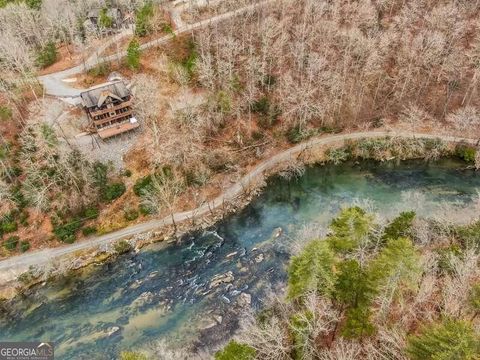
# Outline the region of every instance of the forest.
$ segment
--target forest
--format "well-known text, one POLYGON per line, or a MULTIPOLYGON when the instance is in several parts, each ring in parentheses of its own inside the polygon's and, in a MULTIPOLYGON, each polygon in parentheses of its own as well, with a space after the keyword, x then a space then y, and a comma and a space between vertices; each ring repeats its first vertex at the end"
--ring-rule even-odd
MULTIPOLYGON (((2 178, 0 183, 4 234, 37 239, 44 244, 52 233, 57 240, 73 242, 84 226, 84 234, 109 232, 150 215, 167 215, 192 203, 199 204, 218 192, 225 182, 237 178, 247 168, 281 148, 324 134, 381 129, 403 129, 449 135, 478 134, 480 119, 478 90, 480 69, 479 4, 475 1, 312 1, 267 1, 241 15, 174 37, 169 45, 161 45, 156 49, 140 50, 140 45, 149 39, 172 33, 172 23, 165 14, 169 2, 118 1, 102 3, 94 1, 4 1, 0 10, 0 35, 2 178), (106 78, 110 71, 119 71, 134 84, 137 115, 142 123, 142 130, 116 168, 103 158, 94 158, 55 126, 58 118, 66 110, 46 97, 35 75, 67 57, 74 59, 98 47, 113 31, 114 18, 108 15, 113 7, 131 15, 136 31, 116 48, 128 51, 125 62, 100 63, 84 75, 86 84, 94 84, 106 78), (92 8, 101 8, 97 31, 86 29, 84 21, 92 8), (29 220, 43 230, 41 235, 26 229, 25 235, 14 232, 29 220)), ((191 5, 182 14, 183 23, 190 23, 257 3, 250 1, 227 1, 204 8, 191 5)), ((471 148, 470 160, 480 162, 475 150, 471 148)))
POLYGON ((479 260, 478 256, 479 222, 459 226, 418 218, 414 211, 404 212, 390 222, 382 225, 378 224, 375 214, 368 213, 359 207, 344 208, 331 223, 328 236, 323 239, 312 239, 292 257, 288 271, 289 279, 285 298, 272 294, 270 306, 255 316, 249 315, 244 318, 244 330, 222 350, 215 355, 216 360, 245 359, 414 359, 477 359, 480 352, 480 339, 478 331, 480 308, 479 260))
MULTIPOLYGON (((293 180, 304 173, 306 164, 356 164, 368 160, 397 163, 406 159, 423 159, 427 163, 443 158, 461 159, 463 172, 480 170, 480 0, 187 0, 183 2, 143 0, 0 0, 0 259, 4 260, 27 252, 87 242, 132 226, 168 218, 174 223, 156 239, 178 241, 174 215, 204 207, 234 188, 271 158, 311 140, 362 133, 388 132, 391 137, 339 142, 328 148, 319 146, 312 159, 297 153, 279 168, 282 176, 293 180), (105 141, 86 131, 87 115, 75 99, 84 90, 109 81, 112 77, 124 80, 134 100, 133 110, 140 129, 105 141), (416 138, 404 138, 407 131, 416 138)), ((408 210, 389 220, 359 206, 343 207, 323 234, 301 235, 288 263, 286 288, 270 294, 264 306, 241 314, 241 325, 232 340, 208 349, 216 360, 349 359, 480 359, 480 272, 479 263, 480 227, 478 213, 450 214, 462 223, 421 216, 408 210)), ((271 173, 258 171, 257 188, 245 197, 219 201, 223 221, 227 212, 245 206, 271 173)), ((183 352, 159 342, 153 352, 157 359, 209 358, 208 354, 183 352)), ((148 359, 143 350, 133 348, 120 351, 122 360, 148 359)), ((119 257, 139 249, 122 238, 115 251, 119 257)), ((208 227, 192 217, 186 227, 208 227)))

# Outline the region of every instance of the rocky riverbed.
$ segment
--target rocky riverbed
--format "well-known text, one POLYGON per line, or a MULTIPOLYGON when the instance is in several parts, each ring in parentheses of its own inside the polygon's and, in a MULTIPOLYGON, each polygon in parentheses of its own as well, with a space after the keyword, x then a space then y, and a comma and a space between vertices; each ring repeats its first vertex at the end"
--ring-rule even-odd
POLYGON ((399 165, 391 163, 364 163, 309 168, 303 177, 289 181, 277 178, 270 181, 264 193, 243 210, 229 217, 210 229, 186 235, 181 242, 162 247, 148 246, 137 252, 128 253, 110 262, 96 264, 65 275, 53 283, 38 284, 10 302, 2 304, 0 310, 0 341, 34 339, 56 342, 56 352, 60 358, 89 358, 114 359, 122 349, 141 349, 163 338, 172 346, 190 347, 194 350, 213 348, 232 336, 244 311, 256 311, 262 308, 266 293, 272 291, 281 296, 286 278, 286 269, 293 237, 307 225, 319 228, 326 225, 342 206, 360 205, 379 212, 386 217, 395 216, 399 211, 412 209, 421 214, 430 216, 443 213, 451 207, 467 207, 477 200, 477 191, 480 187, 480 177, 457 162, 445 160, 434 164, 427 164, 421 161, 404 162, 399 165))

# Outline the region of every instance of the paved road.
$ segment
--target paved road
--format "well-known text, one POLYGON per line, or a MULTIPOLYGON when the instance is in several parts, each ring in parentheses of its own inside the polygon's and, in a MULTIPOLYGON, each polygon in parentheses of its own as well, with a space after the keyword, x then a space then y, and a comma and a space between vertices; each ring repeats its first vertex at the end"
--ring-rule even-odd
POLYGON ((64 98, 79 96, 82 90, 70 87, 68 82, 63 81, 63 79, 67 79, 94 67, 100 62, 102 62, 101 54, 110 46, 124 37, 133 34, 133 28, 124 29, 124 30, 107 41, 94 53, 84 61, 84 63, 68 69, 54 73, 41 76, 38 77, 39 81, 43 84, 46 94, 64 98))
MULTIPOLYGON (((93 68, 100 63, 105 62, 119 61, 127 55, 126 51, 122 51, 108 56, 102 57, 101 55, 109 46, 127 35, 132 34, 132 29, 127 29, 114 37, 100 47, 97 52, 89 57, 84 63, 63 71, 38 77, 39 80, 43 85, 46 94, 63 98, 73 98, 79 96, 84 89, 78 89, 70 87, 68 82, 62 81, 65 79, 93 68)), ((161 45, 171 40, 176 36, 214 24, 235 16, 240 15, 277 0, 269 0, 251 5, 232 11, 189 25, 184 26, 175 30, 172 34, 164 36, 141 45, 142 50, 161 45)))
MULTIPOLYGON (((295 159, 299 154, 308 149, 337 143, 342 141, 366 138, 374 138, 390 136, 438 139, 448 142, 464 142, 476 144, 477 140, 448 136, 406 132, 374 131, 376 132, 361 132, 345 134, 341 134, 315 138, 277 154, 261 163, 239 181, 213 200, 193 210, 173 214, 173 220, 177 223, 198 218, 223 205, 230 202, 239 196, 252 184, 278 165, 295 159)), ((44 264, 55 258, 81 250, 91 249, 141 233, 157 230, 167 225, 171 225, 173 221, 171 215, 161 219, 154 219, 141 223, 104 235, 90 238, 80 242, 55 248, 33 251, 0 261, 0 272, 11 271, 20 268, 26 269, 30 266, 44 264)))

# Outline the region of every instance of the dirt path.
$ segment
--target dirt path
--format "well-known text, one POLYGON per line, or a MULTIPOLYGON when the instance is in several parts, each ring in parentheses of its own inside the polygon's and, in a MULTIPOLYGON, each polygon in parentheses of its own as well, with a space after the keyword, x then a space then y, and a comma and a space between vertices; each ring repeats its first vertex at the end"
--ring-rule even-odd
MULTIPOLYGON (((242 194, 246 188, 278 165, 295 159, 299 154, 308 149, 329 145, 348 140, 394 136, 407 138, 412 137, 434 139, 440 139, 444 141, 453 143, 464 142, 476 144, 477 139, 470 139, 451 136, 404 132, 371 131, 373 132, 361 132, 318 137, 279 153, 257 165, 254 169, 216 198, 193 210, 173 214, 162 219, 154 219, 141 223, 104 235, 90 238, 80 242, 55 248, 34 251, 0 261, 0 272, 14 272, 18 274, 20 269, 26 270, 29 266, 45 264, 55 258, 78 251, 102 246, 134 235, 159 229, 167 225, 171 225, 174 219, 176 223, 199 218, 213 210, 230 202, 242 194)), ((5 273, 0 278, 4 278, 5 273)))

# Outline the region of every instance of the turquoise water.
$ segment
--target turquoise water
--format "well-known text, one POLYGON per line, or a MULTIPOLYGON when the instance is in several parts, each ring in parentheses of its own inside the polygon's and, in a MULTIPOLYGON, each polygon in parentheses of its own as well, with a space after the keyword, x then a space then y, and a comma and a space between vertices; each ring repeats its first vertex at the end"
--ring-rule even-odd
POLYGON ((237 327, 238 314, 243 311, 240 302, 251 296, 251 307, 260 308, 267 288, 279 293, 286 278, 285 270, 294 234, 306 225, 322 229, 343 206, 355 204, 377 212, 386 217, 391 217, 406 209, 415 209, 419 214, 431 216, 445 211, 445 205, 467 206, 475 200, 480 186, 480 177, 473 170, 464 170, 465 164, 447 159, 439 162, 427 164, 420 161, 409 161, 398 164, 368 162, 308 168, 302 177, 289 181, 279 178, 272 178, 264 192, 246 208, 206 232, 188 235, 180 244, 152 247, 135 254, 127 254, 114 262, 95 267, 54 284, 38 288, 34 293, 8 307, 8 313, 0 310, 0 340, 22 340, 55 341, 57 359, 114 359, 122 349, 141 349, 160 339, 165 339, 170 344, 203 348, 227 339, 237 327), (223 283, 215 284, 211 280, 218 274, 226 274, 223 283))

